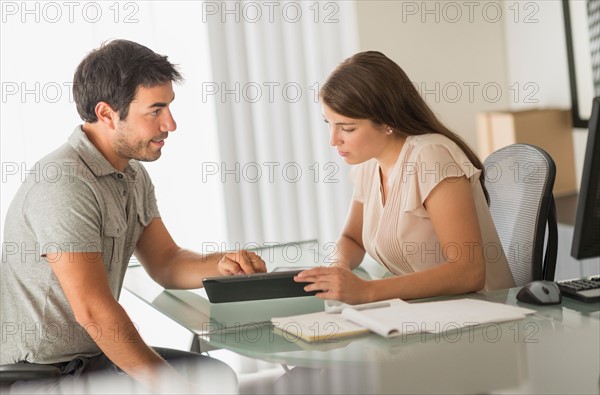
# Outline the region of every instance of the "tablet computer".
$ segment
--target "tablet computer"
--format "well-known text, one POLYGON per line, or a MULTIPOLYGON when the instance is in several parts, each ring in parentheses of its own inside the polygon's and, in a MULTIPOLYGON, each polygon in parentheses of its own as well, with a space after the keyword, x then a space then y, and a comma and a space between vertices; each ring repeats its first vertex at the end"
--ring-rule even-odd
POLYGON ((303 270, 289 270, 266 273, 258 273, 246 275, 241 275, 223 276, 204 278, 203 283, 207 295, 211 303, 237 302, 242 301, 268 299, 298 297, 315 295, 317 291, 305 292, 304 287, 309 283, 297 283, 292 278, 303 270))

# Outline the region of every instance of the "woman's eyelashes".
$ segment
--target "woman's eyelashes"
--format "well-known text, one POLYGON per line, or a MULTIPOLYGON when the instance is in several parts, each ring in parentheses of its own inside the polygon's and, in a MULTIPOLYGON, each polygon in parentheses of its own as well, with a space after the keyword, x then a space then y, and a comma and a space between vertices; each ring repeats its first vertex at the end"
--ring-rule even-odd
MULTIPOLYGON (((341 131, 347 132, 351 132, 355 130, 357 128, 353 127, 349 127, 339 126, 341 131)), ((326 119, 324 117, 323 121, 325 124, 330 125, 330 122, 326 119)))

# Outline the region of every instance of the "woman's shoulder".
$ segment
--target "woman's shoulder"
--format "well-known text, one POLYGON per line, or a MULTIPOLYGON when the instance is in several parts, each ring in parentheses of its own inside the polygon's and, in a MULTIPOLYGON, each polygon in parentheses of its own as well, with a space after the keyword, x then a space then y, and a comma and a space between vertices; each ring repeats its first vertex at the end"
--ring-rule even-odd
POLYGON ((418 150, 432 145, 442 145, 453 148, 457 146, 455 142, 451 139, 443 134, 437 133, 425 133, 427 134, 415 135, 409 136, 406 141, 406 144, 412 145, 413 148, 418 150))
POLYGON ((406 149, 408 159, 414 159, 418 157, 434 155, 439 154, 440 150, 448 152, 453 156, 458 156, 462 157, 465 155, 461 148, 451 139, 444 135, 437 133, 428 133, 425 134, 409 136, 405 142, 407 146, 407 151, 406 149))

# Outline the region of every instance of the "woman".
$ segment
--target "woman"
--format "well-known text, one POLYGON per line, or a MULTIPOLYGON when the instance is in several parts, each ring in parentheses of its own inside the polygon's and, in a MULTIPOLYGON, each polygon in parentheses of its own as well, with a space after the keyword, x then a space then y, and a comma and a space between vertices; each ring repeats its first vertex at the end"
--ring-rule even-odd
POLYGON ((311 283, 304 288, 308 291, 319 290, 318 297, 354 304, 394 298, 409 299, 513 287, 514 282, 489 211, 482 163, 464 142, 442 124, 428 107, 402 69, 382 53, 370 51, 357 54, 346 60, 334 70, 320 92, 324 118, 330 129, 330 142, 349 165, 356 165, 351 171, 355 185, 353 200, 339 242, 334 266, 310 269, 300 273, 295 281, 311 283), (365 252, 396 276, 375 280, 363 280, 351 272, 363 259, 365 252))

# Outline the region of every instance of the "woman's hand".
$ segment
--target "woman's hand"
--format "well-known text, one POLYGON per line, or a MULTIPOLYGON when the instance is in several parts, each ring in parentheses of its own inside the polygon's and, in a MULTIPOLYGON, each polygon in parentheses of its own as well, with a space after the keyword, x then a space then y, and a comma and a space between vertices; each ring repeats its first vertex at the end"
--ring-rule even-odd
POLYGON ((236 252, 226 253, 218 263, 218 269, 221 274, 226 275, 248 274, 266 272, 266 265, 262 258, 255 253, 245 250, 241 250, 236 252))
POLYGON ((349 304, 354 304, 365 303, 373 301, 370 282, 357 277, 348 267, 334 266, 332 267, 319 267, 306 270, 300 273, 294 278, 296 282, 307 282, 312 283, 305 286, 305 291, 320 291, 315 295, 322 299, 331 299, 340 301, 349 304))

